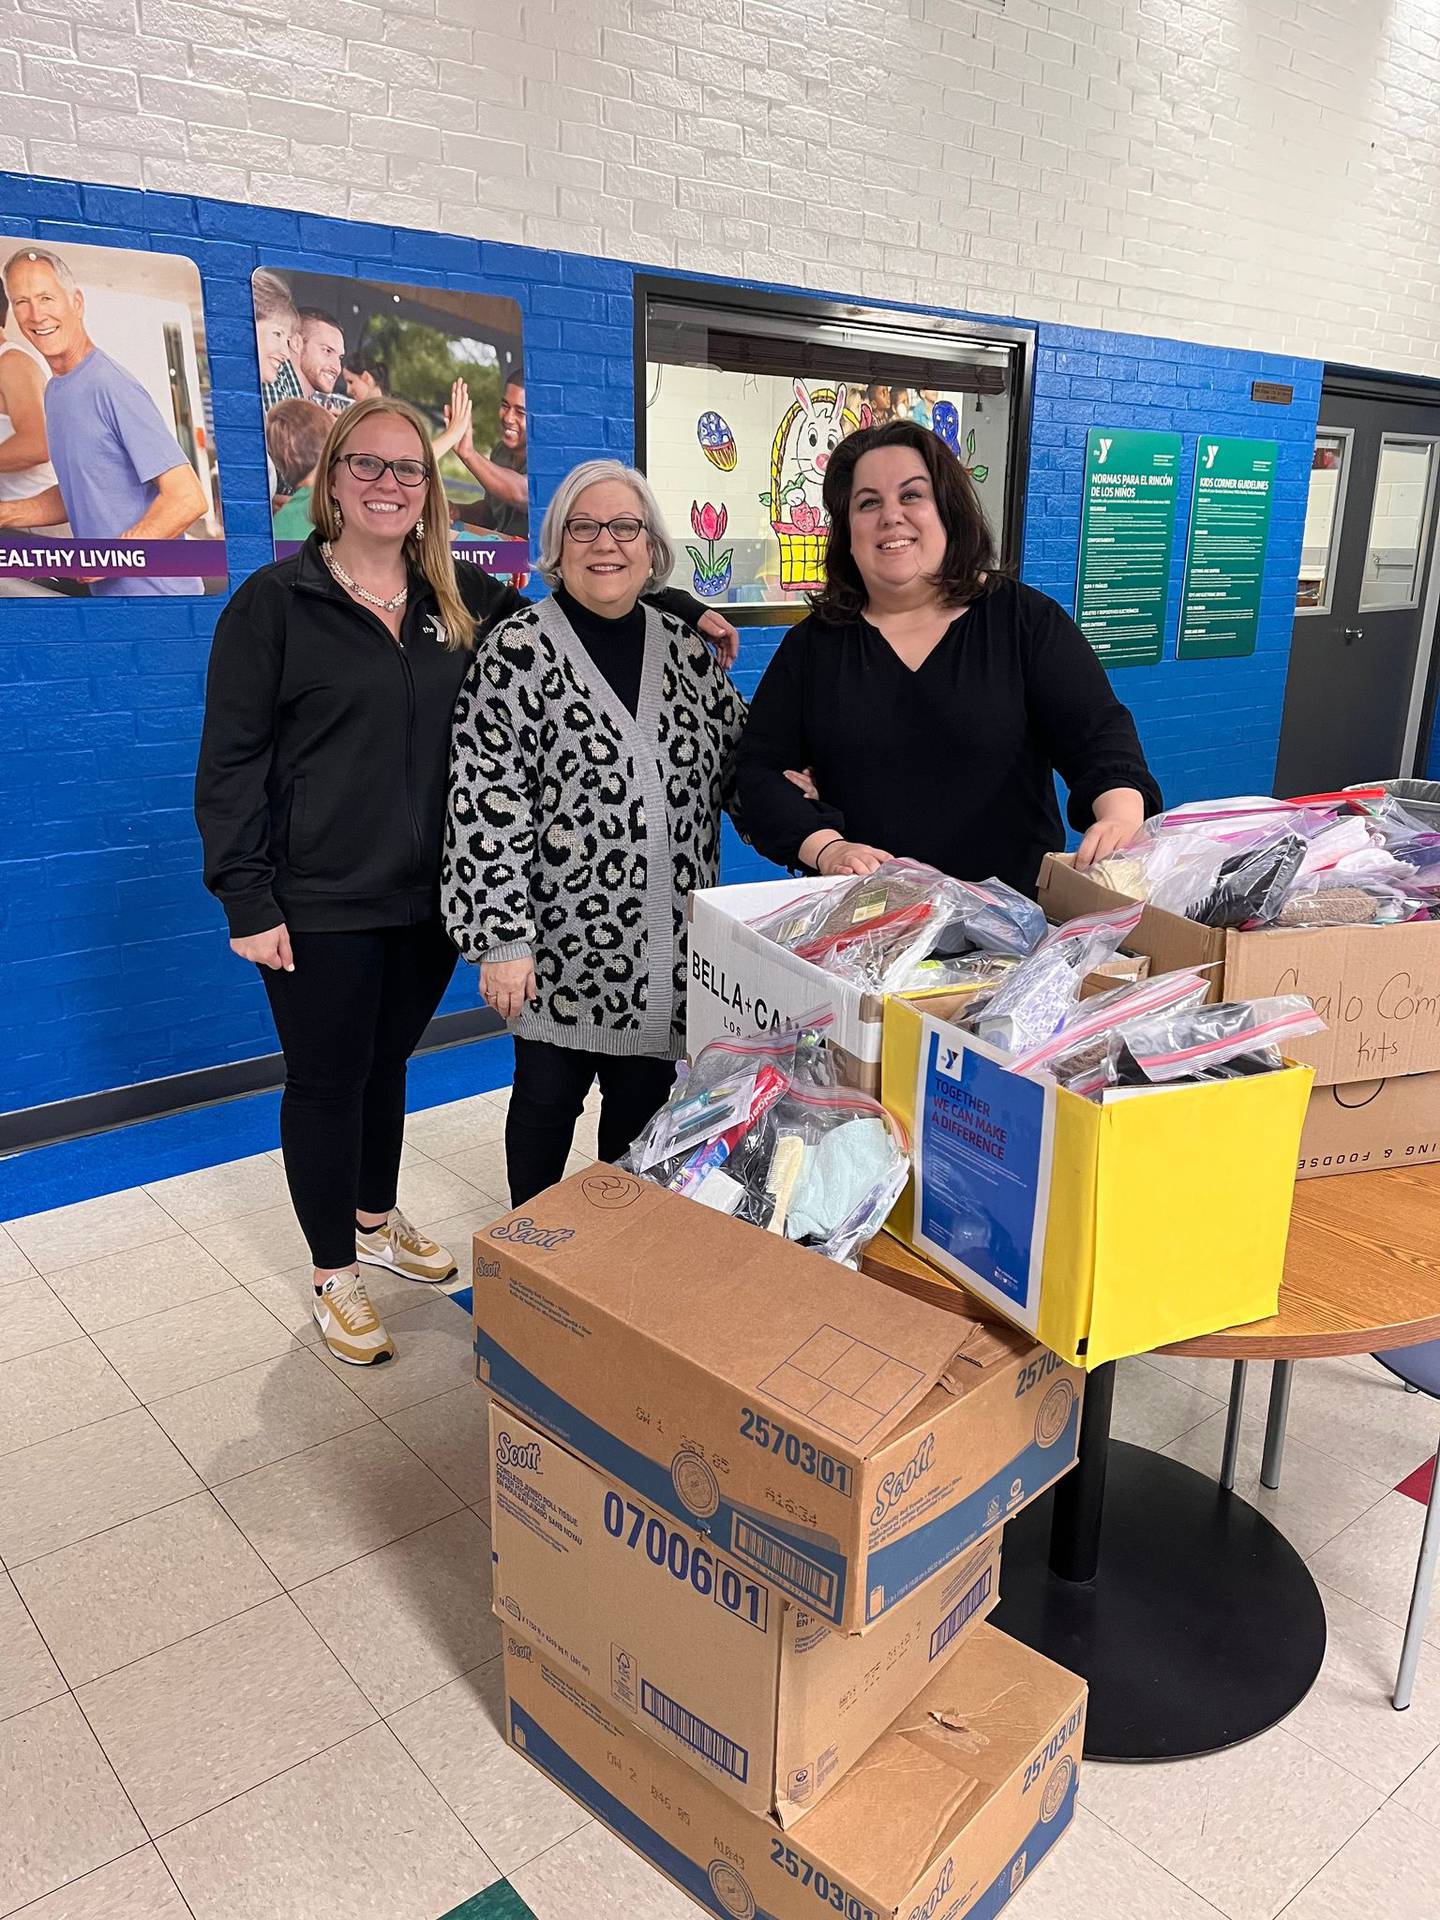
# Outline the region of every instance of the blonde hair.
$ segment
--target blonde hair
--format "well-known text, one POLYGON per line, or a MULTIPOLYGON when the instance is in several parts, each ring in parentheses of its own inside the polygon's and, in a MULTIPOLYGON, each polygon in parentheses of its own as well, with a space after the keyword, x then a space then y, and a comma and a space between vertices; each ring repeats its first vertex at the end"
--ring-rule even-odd
POLYGON ((460 593, 451 546, 448 504, 423 416, 404 400, 378 395, 357 403, 335 417, 317 465, 315 485, 310 504, 312 521, 324 540, 335 541, 341 532, 341 518, 329 486, 330 473, 351 435, 366 420, 385 414, 411 425, 419 440, 427 474, 422 512, 423 532, 418 539, 413 528, 404 539, 404 558, 422 574, 435 594, 440 619, 450 649, 473 646, 476 622, 460 593))
POLYGON ((566 523, 580 495, 591 486, 608 481, 622 482, 637 495, 641 517, 648 533, 651 564, 646 590, 666 583, 675 565, 675 549, 657 500, 644 474, 615 460, 600 459, 579 464, 562 480, 547 508, 541 529, 539 571, 552 588, 561 581, 560 561, 566 523))

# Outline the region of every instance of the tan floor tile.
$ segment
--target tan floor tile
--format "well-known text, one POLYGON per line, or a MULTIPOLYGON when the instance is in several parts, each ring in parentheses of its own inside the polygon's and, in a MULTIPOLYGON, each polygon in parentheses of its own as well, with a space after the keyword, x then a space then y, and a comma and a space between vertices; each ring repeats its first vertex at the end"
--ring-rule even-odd
POLYGON ((232 1480, 370 1422, 374 1416, 341 1379, 333 1378, 311 1349, 294 1348, 280 1356, 154 1403, 152 1415, 208 1486, 232 1480))
POLYGON ((284 1174, 265 1153, 148 1184, 144 1190, 180 1225, 189 1230, 212 1225, 287 1203, 288 1191, 284 1174))
POLYGON ((201 1483, 148 1414, 140 1408, 0 1458, 0 1558, 12 1568, 199 1491, 201 1483))
POLYGON ((1436 1752, 1422 1765, 1415 1770, 1393 1796, 1394 1804, 1440 1828, 1440 1752, 1436 1752))
MULTIPOLYGON (((1308 1560, 1317 1581, 1402 1628, 1408 1615, 1426 1509, 1406 1495, 1391 1492, 1308 1560)), ((1437 1579, 1423 1634, 1430 1645, 1440 1649, 1440 1583, 1437 1579)))
POLYGON ((580 1806, 508 1745, 505 1738, 503 1664, 496 1660, 479 1671, 468 1673, 395 1715, 389 1724, 501 1873, 509 1876, 590 1822, 580 1806))
POLYGON ((399 1184, 399 1206, 416 1224, 429 1228, 433 1221, 446 1218, 478 1205, 475 1184, 454 1169, 431 1159, 405 1170, 399 1184))
POLYGON ((1331 1920, 1345 1914, 1384 1916, 1384 1920, 1433 1920, 1440 1908, 1440 1852, 1434 1827, 1393 1804, 1383 1807, 1313 1880, 1286 1911, 1286 1920, 1331 1920))
POLYGON ((1391 1702, 1403 1634, 1400 1629, 1337 1593, 1322 1589, 1328 1628, 1327 1653, 1321 1673, 1310 1694, 1285 1721, 1286 1731, 1387 1794, 1395 1791, 1422 1761, 1440 1746, 1440 1652, 1422 1667, 1410 1709, 1397 1714, 1391 1702))
MULTIPOLYGON (((1440 1438, 1440 1407, 1426 1395, 1408 1395, 1396 1377, 1373 1365, 1361 1370, 1341 1360, 1305 1360, 1295 1365, 1287 1430, 1290 1437, 1392 1487, 1432 1455, 1440 1438)), ((1257 1395, 1254 1407, 1247 1404, 1247 1417, 1264 1418, 1265 1398, 1257 1395)))
POLYGON ((0 1455, 78 1428, 136 1406, 134 1395, 90 1340, 81 1338, 0 1363, 0 1455))
POLYGON ((1112 1430, 1114 1438, 1158 1451, 1216 1414, 1218 1404, 1207 1393, 1140 1359, 1122 1361, 1117 1368, 1112 1430))
MULTIPOLYGON (((0 1721, 64 1693, 65 1683, 10 1578, 0 1572, 0 1721)), ((4 1838, 0 1837, 0 1853, 4 1838)))
POLYGON ((197 1230, 194 1237, 237 1279, 246 1285, 309 1262, 309 1250, 289 1202, 281 1205, 197 1230))
POLYGON ((381 1715, 392 1714, 476 1666, 500 1656, 500 1625, 491 1613, 490 1532, 474 1513, 464 1509, 294 1591, 293 1598, 381 1715))
POLYGON ((406 1140, 430 1158, 440 1161, 503 1138, 506 1115, 483 1096, 470 1099, 448 1103, 410 1115, 406 1123, 406 1140))
POLYGON ((44 1281, 36 1277, 0 1285, 0 1351, 9 1360, 80 1338, 83 1330, 44 1281))
POLYGON ((182 1235, 121 1253, 113 1253, 50 1276, 49 1283, 83 1328, 93 1333, 216 1294, 238 1284, 232 1275, 188 1234, 182 1235))
POLYGON ((189 1920, 188 1911, 166 1867, 153 1846, 147 1845, 80 1879, 26 1908, 22 1920, 189 1920))
POLYGON ((378 1422, 217 1488, 217 1496, 286 1588, 303 1584, 457 1509, 460 1500, 384 1425, 378 1422))
POLYGON ((245 1288, 238 1288, 107 1330, 94 1336, 97 1345, 141 1401, 149 1404, 295 1349, 291 1334, 245 1288))
POLYGON ((1072 1826, 1051 1856, 1041 1863, 1005 1909, 1005 1920, 1215 1920, 1215 1908, 1082 1808, 1078 1808, 1072 1826))
POLYGON ((641 1857, 599 1825, 593 1822, 512 1875, 512 1884, 538 1920, 574 1920, 582 1914, 586 1920, 694 1920, 695 1905, 641 1857))
POLYGON ((77 1690, 76 1696, 106 1754, 152 1836, 170 1831, 348 1737, 373 1719, 372 1709, 288 1598, 282 1596, 77 1690))
MULTIPOLYGON (((1144 1356, 1147 1363, 1208 1394, 1221 1404, 1228 1405, 1233 1374, 1233 1364, 1230 1360, 1194 1358, 1157 1352, 1144 1356)), ((1269 1390, 1270 1368, 1266 1363, 1251 1362, 1247 1377, 1247 1405, 1263 1401, 1269 1390)))
POLYGON ((1279 1727, 1247 1744, 1205 1758, 1144 1767, 1089 1764, 1081 1773, 1081 1802, 1115 1831, 1233 1920, 1272 1920, 1373 1812, 1384 1796, 1279 1727))
POLYGON ((0 1834, 0 1913, 8 1913, 134 1849, 146 1840, 142 1828, 74 1700, 66 1695, 0 1723, 0 1805, 5 1815, 0 1834))
POLYGON ((384 1415, 438 1396, 474 1378, 475 1365, 470 1317, 448 1298, 431 1296, 401 1312, 385 1311, 382 1317, 395 1346, 394 1358, 380 1366, 352 1367, 322 1348, 316 1350, 321 1361, 378 1415, 384 1415))
POLYGON ((449 1155, 442 1163, 446 1168, 462 1177, 487 1198, 492 1208, 492 1214, 508 1210, 508 1184, 503 1140, 497 1140, 449 1155))
POLYGON ((476 1382, 471 1381, 449 1393, 386 1416, 386 1424, 410 1446, 432 1470, 469 1505, 488 1513, 489 1493, 488 1426, 488 1396, 476 1382))
MULTIPOLYGON (((1247 1420, 1243 1425, 1236 1479, 1236 1493, 1270 1519, 1304 1557, 1315 1553, 1381 1499, 1389 1490, 1381 1483, 1293 1439, 1287 1439, 1280 1486, 1276 1491, 1262 1487, 1259 1478, 1263 1450, 1264 1424, 1247 1420)), ((1219 1478, 1227 1415, 1218 1411, 1210 1420, 1186 1433, 1163 1451, 1215 1480, 1219 1478)))
POLYGON ((72 1688, 111 1673, 278 1595, 279 1585, 211 1495, 201 1493, 16 1569, 15 1582, 72 1688))
POLYGON ((18 1218, 7 1223, 9 1234, 41 1274, 67 1269, 109 1253, 145 1245, 177 1234, 180 1230, 174 1220, 141 1190, 137 1188, 18 1218))
POLYGON ((0 1226, 0 1286, 31 1275, 36 1271, 6 1229, 0 1226))
POLYGON ((163 1839, 160 1850, 197 1920, 390 1920, 435 1920, 496 1881, 497 1873, 386 1727, 377 1725, 163 1839))

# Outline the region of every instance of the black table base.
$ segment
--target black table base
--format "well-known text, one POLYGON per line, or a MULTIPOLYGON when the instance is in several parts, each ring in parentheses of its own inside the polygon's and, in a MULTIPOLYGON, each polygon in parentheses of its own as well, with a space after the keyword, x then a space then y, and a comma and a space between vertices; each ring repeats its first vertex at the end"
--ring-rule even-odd
POLYGON ((1103 1367, 1089 1379, 1079 1464, 1057 1489, 1006 1527, 997 1626, 1087 1678, 1090 1688, 1085 1753, 1112 1762, 1177 1759, 1218 1751, 1255 1737, 1285 1717, 1304 1698, 1318 1674, 1327 1644, 1323 1605, 1312 1577, 1291 1544, 1255 1509, 1184 1464, 1108 1437, 1114 1367, 1103 1367))

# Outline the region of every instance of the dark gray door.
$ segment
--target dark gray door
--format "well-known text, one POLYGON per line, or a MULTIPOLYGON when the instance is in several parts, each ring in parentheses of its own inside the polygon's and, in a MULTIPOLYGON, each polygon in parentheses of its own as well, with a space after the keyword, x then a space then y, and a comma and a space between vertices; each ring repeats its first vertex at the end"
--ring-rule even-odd
POLYGON ((1320 412, 1274 791, 1284 797, 1412 773, 1429 735, 1420 724, 1434 615, 1430 592, 1440 475, 1440 405, 1417 393, 1387 399, 1326 384, 1320 412))

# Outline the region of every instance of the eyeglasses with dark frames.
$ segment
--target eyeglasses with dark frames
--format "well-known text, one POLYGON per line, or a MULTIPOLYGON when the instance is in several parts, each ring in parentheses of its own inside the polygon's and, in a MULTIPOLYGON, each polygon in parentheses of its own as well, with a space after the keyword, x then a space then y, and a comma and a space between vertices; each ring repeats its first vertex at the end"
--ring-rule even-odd
POLYGON ((430 469, 424 461, 412 458, 386 460, 377 455, 365 453, 343 453, 339 456, 355 479, 365 483, 372 483, 379 480, 388 469, 401 486, 413 489, 426 483, 430 469))
POLYGON ((565 532, 578 543, 589 544, 597 540, 602 531, 608 531, 617 543, 628 545, 647 529, 644 521, 634 516, 622 516, 603 521, 587 516, 575 516, 564 521, 565 532))

